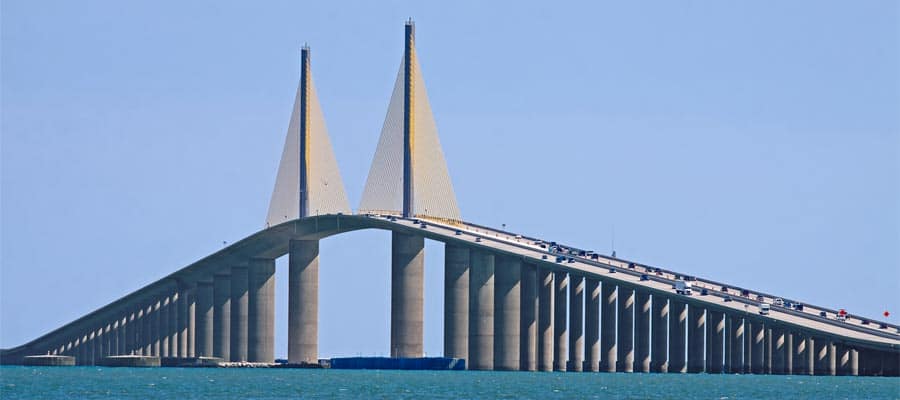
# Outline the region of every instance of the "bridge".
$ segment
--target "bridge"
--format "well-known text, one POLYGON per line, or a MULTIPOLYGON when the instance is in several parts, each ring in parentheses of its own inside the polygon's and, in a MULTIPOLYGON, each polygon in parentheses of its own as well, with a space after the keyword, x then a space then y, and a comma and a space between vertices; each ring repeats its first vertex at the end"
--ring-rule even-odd
POLYGON ((38 364, 57 359, 82 365, 115 364, 116 360, 140 360, 166 364, 207 359, 259 363, 274 363, 274 260, 286 255, 289 260, 288 363, 318 363, 318 300, 319 240, 361 228, 392 231, 391 276, 390 355, 397 358, 423 357, 424 239, 442 242, 445 247, 444 282, 444 357, 464 359, 469 370, 488 370, 839 375, 900 375, 900 326, 805 303, 785 302, 787 298, 600 254, 547 240, 469 223, 461 217, 447 169, 415 51, 414 23, 405 25, 405 51, 360 206, 355 215, 350 210, 312 78, 310 48, 301 51, 301 75, 265 226, 262 230, 30 342, 14 348, 0 350, 0 364, 38 364), (691 284, 691 294, 674 289, 691 284))

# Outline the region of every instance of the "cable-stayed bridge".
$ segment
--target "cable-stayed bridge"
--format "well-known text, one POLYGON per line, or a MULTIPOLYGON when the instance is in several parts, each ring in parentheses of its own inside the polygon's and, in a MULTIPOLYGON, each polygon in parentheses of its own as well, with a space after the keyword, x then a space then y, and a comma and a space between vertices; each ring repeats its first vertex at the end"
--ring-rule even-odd
POLYGON ((445 245, 444 286, 444 357, 466 360, 467 369, 490 370, 791 374, 900 375, 900 326, 842 313, 825 307, 788 301, 789 296, 768 294, 636 262, 609 257, 563 244, 464 222, 450 180, 415 51, 414 24, 405 26, 405 51, 358 212, 352 215, 312 79, 310 49, 301 51, 301 75, 264 229, 20 347, 0 351, 2 364, 76 363, 82 365, 127 363, 176 364, 181 360, 213 359, 274 363, 274 259, 289 256, 288 361, 295 364, 318 362, 318 297, 319 239, 359 229, 381 229, 392 231, 390 354, 398 359, 423 357, 424 239, 440 241, 445 245))

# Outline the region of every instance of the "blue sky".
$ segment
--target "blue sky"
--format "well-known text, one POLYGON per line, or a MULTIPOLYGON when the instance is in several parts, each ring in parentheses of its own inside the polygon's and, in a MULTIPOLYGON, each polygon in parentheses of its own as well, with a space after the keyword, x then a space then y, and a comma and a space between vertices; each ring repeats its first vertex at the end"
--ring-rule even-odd
MULTIPOLYGON (((305 41, 312 47, 314 76, 351 205, 358 205, 401 57, 403 22, 411 16, 416 19, 418 54, 464 219, 609 253, 613 230, 619 256, 874 317, 887 310, 900 315, 900 26, 900 6, 896 1, 684 2, 454 2, 453 7, 423 2, 217 2, 9 1, 1 2, 0 156, 0 348, 21 344, 145 285, 263 227, 298 76, 299 49, 305 41)), ((389 345, 389 233, 369 230, 323 240, 321 250, 320 355, 385 354, 389 345)), ((442 350, 442 245, 427 243, 425 352, 434 356, 442 350)), ((278 260, 276 356, 286 355, 286 261, 278 260)))

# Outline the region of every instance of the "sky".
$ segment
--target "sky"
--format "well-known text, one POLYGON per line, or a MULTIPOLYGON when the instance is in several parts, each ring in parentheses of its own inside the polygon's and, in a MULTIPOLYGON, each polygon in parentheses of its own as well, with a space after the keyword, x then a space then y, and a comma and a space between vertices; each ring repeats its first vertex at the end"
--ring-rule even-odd
MULTIPOLYGON (((416 20, 417 52, 463 219, 609 254, 613 246, 620 257, 871 317, 891 310, 890 322, 900 323, 900 73, 900 5, 895 1, 480 2, 294 2, 157 1, 153 2, 3 0, 0 11, 0 348, 21 345, 263 228, 298 79, 299 50, 304 43, 311 45, 313 74, 351 206, 358 206, 402 54, 404 20, 416 20)), ((390 233, 361 230, 321 241, 319 353, 321 357, 389 354, 390 233)), ((443 245, 426 243, 425 350, 429 356, 442 354, 443 245)), ((287 262, 281 258, 276 273, 276 357, 286 356, 287 262)))

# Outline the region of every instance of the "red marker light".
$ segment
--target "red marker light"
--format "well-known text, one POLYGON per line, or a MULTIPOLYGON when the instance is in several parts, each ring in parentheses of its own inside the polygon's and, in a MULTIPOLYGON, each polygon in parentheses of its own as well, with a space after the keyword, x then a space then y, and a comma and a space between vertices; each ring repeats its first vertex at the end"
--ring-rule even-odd
POLYGON ((890 314, 889 311, 884 311, 883 315, 885 316, 883 317, 889 317, 890 314))

